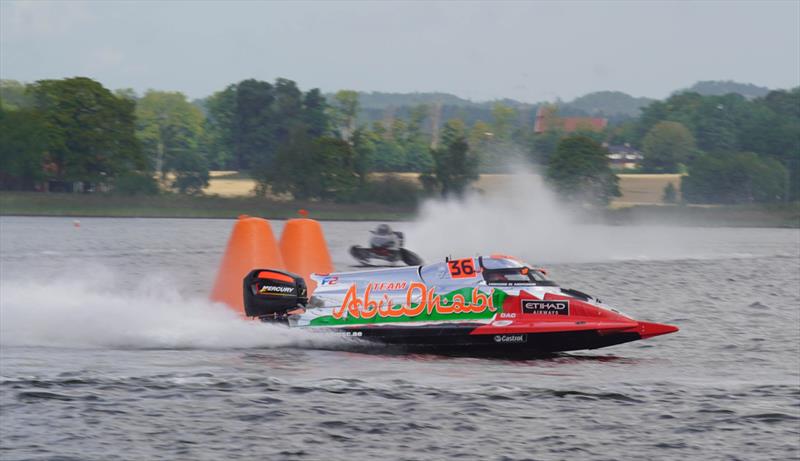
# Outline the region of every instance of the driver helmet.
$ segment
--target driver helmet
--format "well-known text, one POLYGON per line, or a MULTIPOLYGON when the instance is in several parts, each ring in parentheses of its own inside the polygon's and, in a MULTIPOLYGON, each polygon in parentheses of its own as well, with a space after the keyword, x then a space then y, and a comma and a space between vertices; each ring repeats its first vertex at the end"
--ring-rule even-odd
POLYGON ((390 226, 386 224, 381 224, 377 226, 375 233, 381 235, 387 235, 391 233, 392 232, 390 226))

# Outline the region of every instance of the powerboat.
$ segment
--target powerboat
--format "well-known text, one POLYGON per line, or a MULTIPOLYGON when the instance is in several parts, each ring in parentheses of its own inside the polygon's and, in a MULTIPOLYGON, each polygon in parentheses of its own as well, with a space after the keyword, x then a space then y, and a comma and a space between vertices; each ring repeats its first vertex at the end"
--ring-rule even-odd
POLYGON ((290 327, 338 334, 364 341, 382 343, 410 351, 509 356, 519 353, 538 354, 601 348, 676 332, 676 326, 636 320, 596 298, 575 289, 562 288, 547 277, 547 271, 506 255, 451 259, 426 265, 311 275, 315 288, 311 297, 304 279, 291 273, 269 269, 254 269, 245 277, 243 286, 245 314, 268 322, 284 323, 290 327))

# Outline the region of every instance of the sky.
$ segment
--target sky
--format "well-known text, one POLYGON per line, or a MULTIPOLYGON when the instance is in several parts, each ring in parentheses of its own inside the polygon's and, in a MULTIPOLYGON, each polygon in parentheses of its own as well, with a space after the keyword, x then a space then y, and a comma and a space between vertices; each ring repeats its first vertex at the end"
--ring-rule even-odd
POLYGON ((800 0, 774 1, 656 1, 404 2, 379 1, 271 2, 41 1, 0 0, 0 78, 25 81, 86 75, 112 89, 133 88, 140 94, 148 89, 180 91, 192 98, 203 97, 249 77, 269 81, 281 77, 293 80, 304 90, 316 87, 328 92, 343 89, 391 92, 446 92, 477 101, 511 98, 526 102, 568 100, 593 91, 612 90, 661 99, 700 80, 732 80, 776 88, 800 86, 800 0))

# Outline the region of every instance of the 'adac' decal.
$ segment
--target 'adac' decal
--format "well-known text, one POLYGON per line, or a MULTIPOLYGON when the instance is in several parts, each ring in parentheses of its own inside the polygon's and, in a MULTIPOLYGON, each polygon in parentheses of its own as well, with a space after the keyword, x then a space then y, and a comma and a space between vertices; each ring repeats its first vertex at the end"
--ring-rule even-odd
POLYGON ((406 302, 402 304, 393 304, 392 299, 386 294, 377 299, 370 299, 372 287, 368 286, 362 298, 358 296, 355 284, 350 287, 346 293, 342 305, 333 309, 332 313, 333 319, 352 318, 371 319, 375 317, 388 319, 402 317, 412 318, 425 314, 430 315, 434 313, 442 315, 493 312, 497 310, 491 295, 487 295, 476 288, 473 288, 469 302, 462 294, 454 293, 449 301, 436 294, 434 288, 428 288, 424 283, 412 282, 406 293, 406 302), (412 300, 419 298, 419 302, 413 304, 412 300))

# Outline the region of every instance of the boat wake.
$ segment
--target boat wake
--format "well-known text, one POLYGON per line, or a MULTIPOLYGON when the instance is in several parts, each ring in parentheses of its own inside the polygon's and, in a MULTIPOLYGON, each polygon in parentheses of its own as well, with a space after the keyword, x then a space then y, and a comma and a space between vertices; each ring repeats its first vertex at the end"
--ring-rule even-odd
POLYGON ((244 319, 226 306, 207 300, 205 290, 198 290, 197 295, 188 295, 182 292, 161 273, 133 283, 128 279, 101 269, 91 277, 76 275, 54 279, 0 279, 0 346, 35 346, 81 348, 194 349, 261 348, 305 347, 310 348, 334 347, 343 339, 324 336, 244 319))

